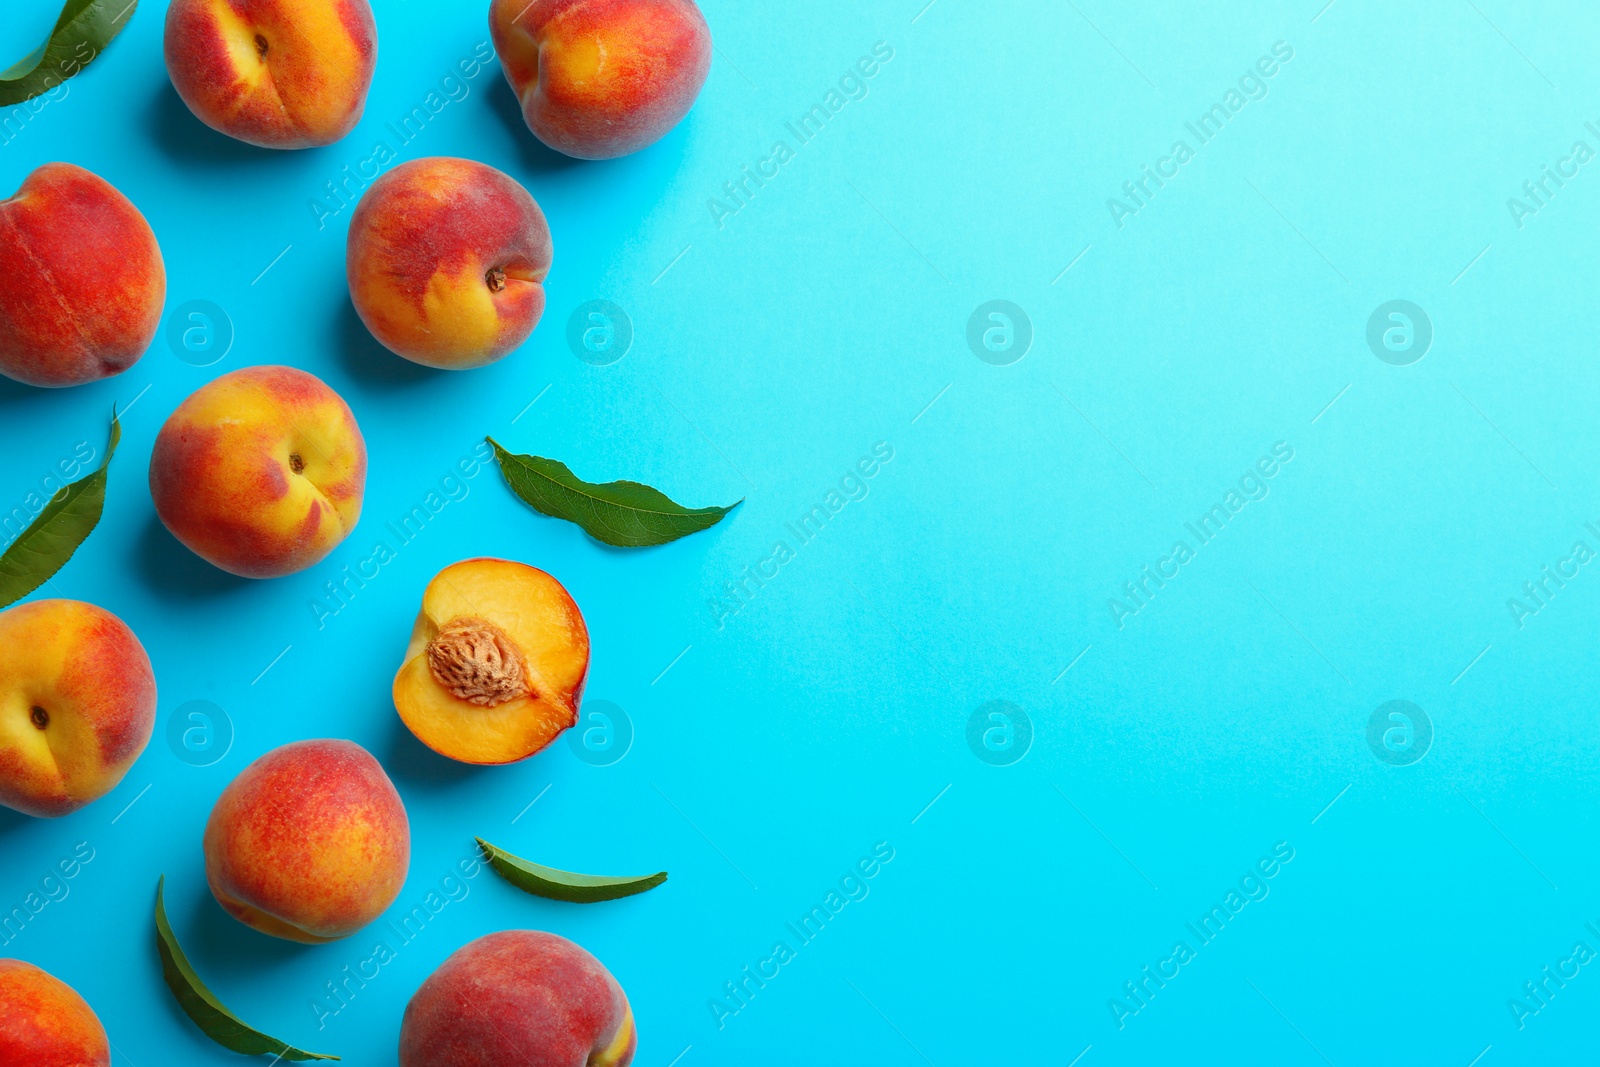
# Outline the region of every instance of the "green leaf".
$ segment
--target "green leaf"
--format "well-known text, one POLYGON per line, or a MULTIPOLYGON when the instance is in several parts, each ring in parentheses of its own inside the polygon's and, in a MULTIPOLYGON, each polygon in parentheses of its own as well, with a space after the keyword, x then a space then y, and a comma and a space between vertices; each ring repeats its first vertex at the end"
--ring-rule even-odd
POLYGON ((573 522, 602 543, 619 547, 640 547, 660 545, 708 528, 718 522, 741 501, 727 507, 685 508, 650 486, 628 480, 597 484, 581 481, 562 463, 537 456, 511 454, 489 437, 507 485, 525 502, 545 515, 573 522))
POLYGON ((0 609, 30 594, 60 570, 99 522, 103 509, 108 468, 121 436, 120 423, 113 410, 108 449, 99 469, 56 493, 36 518, 0 557, 0 609))
POLYGON ((639 877, 606 877, 577 874, 531 863, 496 847, 480 838, 475 838, 491 866, 510 883, 528 893, 547 898, 578 903, 590 903, 620 898, 644 892, 665 882, 669 876, 665 872, 639 877))
POLYGON ((158 946, 166 982, 184 1011, 209 1038, 226 1048, 245 1055, 273 1055, 285 1061, 336 1060, 340 1057, 306 1052, 251 1029, 225 1008, 199 978, 182 951, 171 929, 164 909, 164 875, 158 883, 155 914, 158 946))
POLYGON ((9 107, 46 92, 80 72, 120 33, 135 11, 138 0, 67 0, 49 37, 27 57, 0 73, 0 106, 9 107))

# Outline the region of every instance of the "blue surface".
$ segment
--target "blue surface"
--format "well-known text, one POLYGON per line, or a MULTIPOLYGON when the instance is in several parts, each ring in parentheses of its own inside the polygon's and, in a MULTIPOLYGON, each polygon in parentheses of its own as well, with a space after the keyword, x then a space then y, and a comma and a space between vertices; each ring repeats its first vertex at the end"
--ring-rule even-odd
MULTIPOLYGON (((1600 376, 1593 371, 1600 163, 1562 163, 1576 140, 1600 151, 1591 8, 1484 0, 1394 6, 1362 0, 1183 5, 903 3, 705 4, 719 54, 690 119, 657 146, 615 163, 567 162, 533 141, 493 65, 402 147, 387 128, 488 37, 481 7, 379 3, 380 59, 365 121, 338 146, 273 155, 212 135, 182 108, 161 67, 161 5, 149 0, 105 57, 0 145, 0 188, 50 159, 83 164, 117 184, 149 217, 168 259, 170 311, 193 299, 223 307, 237 335, 221 363, 192 367, 161 341, 120 379, 58 393, 0 383, 0 504, 9 511, 82 441, 101 449, 112 403, 128 410, 103 524, 53 585, 119 613, 149 647, 162 693, 156 739, 113 795, 59 823, 0 815, 0 909, 14 908, 81 841, 95 857, 1 952, 46 966, 90 999, 127 1065, 232 1063, 187 1023, 161 984, 149 917, 158 875, 191 959, 227 1004, 263 1030, 358 1065, 390 1064, 406 999, 452 949, 497 928, 550 928, 596 952, 631 995, 644 1067, 740 1064, 1551 1063, 1589 1049, 1600 984, 1572 949, 1600 950, 1595 622, 1600 578, 1568 556, 1575 540, 1600 551, 1600 376), (315 949, 261 937, 228 919, 205 891, 199 838, 213 798, 250 759, 288 740, 351 737, 379 755, 405 798, 415 835, 411 875, 393 915, 416 908, 480 836, 544 863, 593 872, 672 871, 663 889, 589 909, 536 900, 482 873, 336 1015, 314 1006, 388 927, 315 949), (404 158, 457 153, 510 171, 545 207, 557 242, 546 318, 524 349, 492 368, 452 376, 411 366, 376 346, 351 312, 343 276, 345 209, 319 230, 311 203, 384 139, 404 158), (233 580, 190 556, 156 522, 143 470, 158 426, 188 392, 226 370, 274 361, 314 371, 351 402, 372 452, 365 514, 350 541, 312 571, 264 584, 233 580), (589 697, 625 709, 635 737, 621 761, 593 767, 564 742, 514 768, 469 770, 428 753, 399 724, 388 694, 424 583, 444 564, 482 553, 528 561, 559 576, 584 610, 594 642, 589 697), (485 433, 599 479, 637 477, 692 505, 746 500, 716 529, 656 550, 613 552, 517 503, 491 469, 446 481, 485 433), (567 346, 568 315, 593 298, 625 308, 635 336, 620 362, 594 367, 567 346), (166 742, 170 717, 196 699, 222 707, 236 734, 225 759, 196 768, 166 742), (1368 317, 1391 300, 1414 302, 1432 323, 1425 355, 1368 346, 1368 317), (788 129, 879 43, 891 59, 804 145, 788 129), (809 944, 789 930, 877 846, 894 854, 809 944), (398 555, 321 626, 313 602, 383 539, 398 555), (1032 347, 1010 364, 1003 321, 968 317, 992 299, 1024 308, 1032 347), (448 503, 402 548, 386 527, 437 490, 448 503), (837 487, 839 511, 806 543, 789 527, 837 487), (749 999, 712 1007, 747 967, 778 970, 749 999), (1238 109, 1204 141, 1187 127, 1233 89, 1238 109), (747 166, 778 170, 740 206, 722 191, 747 166), (1216 905, 1239 909, 1209 944, 1193 928, 1216 905), (1216 504, 1229 519, 1203 541, 1188 529, 1216 504), (1545 565, 1578 573, 1529 600, 1545 565), (1528 200, 1546 165, 1577 173, 1528 200), (879 442, 894 458, 847 481, 879 442)), ((7 54, 27 52, 55 14, 38 0, 5 14, 7 54)))

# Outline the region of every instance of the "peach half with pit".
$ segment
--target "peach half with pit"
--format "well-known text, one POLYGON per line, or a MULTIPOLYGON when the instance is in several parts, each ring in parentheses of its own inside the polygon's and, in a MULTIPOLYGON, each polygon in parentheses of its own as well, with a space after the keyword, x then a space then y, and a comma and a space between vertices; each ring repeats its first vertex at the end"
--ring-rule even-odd
POLYGON ((523 563, 479 557, 444 568, 427 586, 404 661, 393 682, 394 705, 405 724, 426 746, 447 757, 472 764, 506 764, 530 757, 575 724, 589 662, 589 638, 584 619, 568 591, 551 575, 523 563))

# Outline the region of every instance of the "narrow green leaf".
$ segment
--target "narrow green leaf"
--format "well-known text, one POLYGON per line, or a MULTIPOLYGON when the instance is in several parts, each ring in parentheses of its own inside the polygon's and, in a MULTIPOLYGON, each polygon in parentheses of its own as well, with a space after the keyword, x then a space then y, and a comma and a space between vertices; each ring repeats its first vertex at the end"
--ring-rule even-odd
POLYGON ((183 1010, 207 1036, 217 1043, 235 1052, 248 1055, 273 1055, 284 1061, 336 1060, 340 1057, 303 1051, 248 1027, 223 1006, 199 978, 182 951, 171 929, 164 909, 164 875, 158 883, 155 914, 158 946, 166 982, 183 1010))
POLYGON ((49 37, 27 57, 0 73, 0 106, 9 107, 46 92, 77 74, 96 58, 132 17, 138 0, 67 0, 49 37))
POLYGON ((475 838, 490 865, 506 880, 525 892, 547 898, 578 903, 590 903, 620 898, 644 892, 665 882, 669 876, 665 872, 639 877, 606 877, 577 874, 535 864, 502 850, 480 838, 475 838))
POLYGON ((55 494, 35 519, 0 557, 0 609, 30 594, 61 569, 98 523, 103 509, 108 468, 121 436, 120 423, 114 411, 106 454, 101 466, 93 473, 64 487, 55 494))
POLYGON ((573 522, 602 543, 619 547, 642 547, 660 545, 708 528, 718 522, 741 501, 727 507, 685 508, 650 486, 626 480, 599 484, 583 482, 559 461, 509 453, 489 437, 507 485, 525 502, 545 515, 573 522))

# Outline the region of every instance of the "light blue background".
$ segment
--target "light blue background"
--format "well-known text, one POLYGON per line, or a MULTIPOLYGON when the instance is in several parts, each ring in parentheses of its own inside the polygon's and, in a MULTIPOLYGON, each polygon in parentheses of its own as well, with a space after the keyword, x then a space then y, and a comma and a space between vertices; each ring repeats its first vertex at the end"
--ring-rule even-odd
MULTIPOLYGON (((1591 163, 1519 228, 1505 203, 1600 120, 1594 13, 1584 5, 1475 0, 1119 4, 1115 2, 704 4, 718 54, 690 119, 654 148, 613 163, 564 161, 527 134, 497 66, 484 70, 399 156, 465 155, 513 173, 545 207, 557 242, 546 317, 526 347, 494 367, 454 376, 413 367, 376 346, 351 312, 343 274, 345 210, 319 232, 309 202, 488 36, 481 4, 378 3, 381 57, 363 125, 335 147, 275 155, 212 135, 175 98, 161 65, 161 4, 148 0, 104 57, 0 147, 0 189, 57 158, 98 171, 146 212, 168 260, 170 310, 194 298, 225 307, 238 336, 225 361, 200 370, 158 343, 121 378, 64 392, 0 384, 0 510, 10 510, 81 440, 101 448, 112 403, 128 409, 103 523, 50 588, 112 609, 138 632, 156 664, 162 716, 149 750, 110 797, 57 823, 0 814, 0 910, 10 910, 80 841, 97 857, 3 952, 44 965, 93 1003, 126 1065, 231 1063, 183 1018, 161 982, 149 915, 158 875, 190 958, 224 1001, 261 1030, 358 1065, 390 1064, 406 999, 447 954, 473 937, 510 926, 552 929, 592 949, 629 991, 642 1035, 637 1064, 1334 1063, 1545 1064, 1591 1048, 1600 977, 1587 966, 1520 1029, 1507 1002, 1600 924, 1595 638, 1600 576, 1592 564, 1519 628, 1506 603, 1600 519, 1596 275, 1600 163, 1591 163), (592 872, 672 872, 652 894, 588 908, 531 899, 484 873, 322 1030, 310 1003, 378 934, 314 949, 260 937, 224 916, 205 890, 199 837, 214 797, 249 760, 283 742, 350 737, 380 756, 409 807, 415 855, 396 913, 415 908, 479 835, 543 863, 592 872), (362 525, 323 565, 277 582, 235 581, 188 555, 155 520, 144 470, 160 422, 192 390, 226 370, 277 361, 314 371, 348 399, 366 435, 372 463, 362 525), (596 769, 561 743, 518 767, 474 770, 434 757, 400 726, 388 694, 424 583, 443 565, 480 553, 526 560, 563 580, 585 612, 594 648, 588 695, 626 708, 637 736, 624 760, 596 769), (598 479, 637 477, 692 505, 746 500, 714 531, 648 551, 615 552, 523 507, 487 469, 321 630, 308 604, 487 434, 598 479), (1278 841, 1295 850, 1269 887, 1120 1030, 1107 1001, 1156 961, 1278 841), (1280 440, 1295 458, 1121 629, 1107 604, 1280 440), (707 204, 881 40, 895 58, 737 214, 717 224, 707 204), (709 1004, 880 841, 896 858, 720 1030, 709 1004), (720 627, 710 605, 879 441, 895 450, 869 487, 720 627), (1411 767, 1380 764, 1365 741, 1368 716, 1390 699, 1415 701, 1433 720, 1433 750, 1411 767), (615 366, 581 363, 564 342, 571 309, 602 296, 628 310, 636 340, 615 366), (194 769, 166 745, 167 716, 196 698, 223 706, 238 734, 224 761, 194 769), (982 363, 966 345, 967 317, 989 299, 1013 300, 1032 318, 1033 348, 1010 367, 982 363), (1391 367, 1366 346, 1367 316, 1392 298, 1423 306, 1436 334, 1420 363, 1391 367), (967 717, 996 698, 1025 708, 1036 735, 1024 760, 995 768, 967 748, 967 717), (1294 55, 1208 145, 1184 130, 1280 40, 1294 55), (1120 229, 1105 202, 1182 137, 1197 154, 1120 229)), ((5 16, 7 55, 26 53, 56 13, 36 0, 5 16)))

